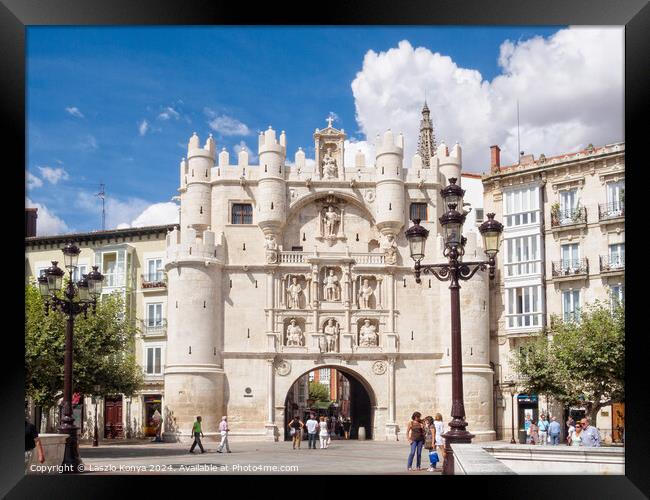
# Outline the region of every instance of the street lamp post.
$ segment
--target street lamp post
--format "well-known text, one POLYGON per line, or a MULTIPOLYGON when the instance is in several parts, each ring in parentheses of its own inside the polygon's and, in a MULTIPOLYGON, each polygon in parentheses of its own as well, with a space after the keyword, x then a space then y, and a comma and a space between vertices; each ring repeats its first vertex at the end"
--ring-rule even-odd
POLYGON ((70 241, 63 249, 65 267, 69 272, 69 281, 63 292, 63 299, 56 295, 62 290, 64 271, 58 267, 58 261, 52 261, 52 266, 46 270, 45 274, 38 279, 40 293, 45 301, 45 315, 49 314, 50 309, 58 310, 67 316, 65 339, 63 413, 59 433, 68 435, 66 442, 63 464, 63 472, 79 472, 78 468, 82 463, 79 455, 77 430, 72 412, 73 341, 74 317, 82 312, 86 318, 90 307, 95 314, 97 300, 101 294, 103 277, 96 266, 75 285, 73 281, 73 273, 77 266, 80 249, 70 241))
POLYGON ((95 406, 94 430, 93 444, 91 445, 94 447, 98 447, 98 424, 97 409, 99 400, 99 396, 98 394, 100 389, 100 385, 95 385, 94 388, 95 393, 93 398, 95 406))
POLYGON ((488 261, 463 262, 465 239, 462 235, 462 228, 467 212, 458 212, 457 207, 462 211, 464 190, 456 184, 457 178, 450 178, 448 186, 441 190, 441 195, 448 209, 439 219, 444 234, 445 246, 443 255, 449 259, 447 264, 422 265, 420 262, 424 257, 425 244, 429 231, 419 225, 420 219, 413 219, 414 225, 405 232, 409 244, 411 256, 415 262, 414 271, 417 283, 421 283, 420 274, 433 274, 439 281, 450 281, 451 309, 452 400, 450 431, 444 434, 446 455, 443 473, 449 475, 454 474, 454 460, 451 443, 470 443, 474 436, 466 430, 465 412, 463 394, 461 336, 460 303, 459 297, 460 281, 470 280, 477 271, 489 269, 489 278, 493 280, 495 273, 495 257, 498 251, 503 225, 494 219, 494 213, 487 214, 488 219, 478 228, 484 240, 485 253, 488 257, 488 261))

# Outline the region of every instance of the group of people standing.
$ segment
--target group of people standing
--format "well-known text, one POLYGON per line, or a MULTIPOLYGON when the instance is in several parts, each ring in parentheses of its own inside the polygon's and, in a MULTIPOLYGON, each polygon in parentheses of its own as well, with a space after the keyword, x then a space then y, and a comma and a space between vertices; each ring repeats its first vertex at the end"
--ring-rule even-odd
MULTIPOLYGON (((206 453, 201 442, 201 438, 205 436, 202 431, 202 416, 197 416, 192 429, 194 440, 189 452, 193 453, 196 446, 200 447, 201 453, 206 453)), ((217 448, 217 453, 222 453, 225 447, 227 453, 231 453, 228 440, 228 434, 230 430, 228 425, 227 416, 223 416, 219 425, 219 429, 221 437, 220 445, 217 448)))
POLYGON ((316 443, 317 435, 320 442, 320 449, 327 449, 333 436, 339 435, 339 439, 349 439, 351 424, 350 418, 343 419, 340 415, 337 420, 337 418, 321 416, 317 421, 315 414, 312 413, 305 424, 297 415, 289 422, 288 427, 292 441, 293 449, 300 449, 300 446, 304 431, 307 430, 308 443, 310 449, 316 449, 316 443))
POLYGON ((435 471, 437 468, 437 463, 442 461, 444 457, 444 440, 442 436, 444 432, 444 426, 441 413, 436 413, 435 417, 427 416, 422 420, 420 412, 414 412, 407 426, 407 436, 410 446, 410 451, 407 463, 407 470, 414 470, 413 465, 413 459, 416 458, 416 470, 421 471, 421 455, 423 447, 429 451, 429 455, 430 465, 427 471, 435 471))
MULTIPOLYGON (((526 444, 532 444, 545 445, 547 444, 556 445, 560 444, 561 428, 560 424, 555 417, 551 417, 550 423, 544 414, 541 414, 537 424, 527 416, 524 423, 524 428, 526 432, 526 444)), ((600 434, 597 428, 590 425, 590 419, 587 417, 583 418, 576 424, 571 415, 566 422, 567 432, 567 445, 572 446, 600 447, 600 434)))

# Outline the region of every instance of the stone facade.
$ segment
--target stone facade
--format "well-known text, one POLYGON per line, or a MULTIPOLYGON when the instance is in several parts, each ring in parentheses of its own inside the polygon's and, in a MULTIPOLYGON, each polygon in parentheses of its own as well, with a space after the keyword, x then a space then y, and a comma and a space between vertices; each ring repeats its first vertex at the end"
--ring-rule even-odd
MULTIPOLYGON (((308 168, 303 150, 299 149, 292 164, 286 160, 287 137, 270 128, 259 135, 259 165, 251 166, 244 151, 233 165, 226 150, 219 153, 211 136, 201 148, 197 134, 190 138, 187 157, 180 165, 181 228, 168 233, 165 266, 168 282, 168 322, 164 387, 166 440, 188 439, 195 416, 202 414, 206 436, 215 433, 221 416, 227 414, 234 434, 277 440, 283 430, 285 399, 294 382, 312 370, 330 366, 359 380, 370 396, 373 439, 395 439, 404 432, 412 411, 450 413, 449 286, 434 279, 416 285, 405 235, 411 203, 423 203, 427 210, 423 225, 431 231, 428 262, 442 261, 438 219, 442 209, 439 191, 451 176, 461 179, 461 146, 439 145, 426 168, 417 153, 406 170, 403 157, 404 138, 389 131, 376 139, 376 159, 357 153, 354 165, 344 165, 345 131, 332 128, 331 124, 314 133, 316 163, 308 168)), ((470 430, 480 439, 493 439, 492 400, 492 370, 489 363, 488 302, 488 278, 482 274, 463 285, 462 306, 465 401, 470 430)), ((469 235, 468 255, 481 254, 475 235, 469 235)))
MULTIPOLYGON (((509 356, 556 316, 569 321, 583 305, 599 300, 607 303, 624 298, 624 247, 625 219, 624 203, 625 147, 623 142, 595 148, 591 145, 583 151, 547 158, 542 154, 536 161, 532 155, 522 157, 519 164, 506 167, 500 166, 498 146, 493 146, 491 172, 483 177, 485 212, 494 212, 505 227, 502 248, 497 261, 498 286, 493 289, 490 328, 492 359, 500 368, 498 399, 496 428, 498 437, 509 437, 511 424, 512 398, 502 382, 518 378, 509 367, 509 356)), ((612 439, 612 407, 606 407, 600 412, 597 423, 605 440, 612 439)), ((563 416, 562 408, 543 398, 539 403, 539 412, 550 412, 561 420, 563 416)), ((523 419, 515 407, 515 425, 523 419)))

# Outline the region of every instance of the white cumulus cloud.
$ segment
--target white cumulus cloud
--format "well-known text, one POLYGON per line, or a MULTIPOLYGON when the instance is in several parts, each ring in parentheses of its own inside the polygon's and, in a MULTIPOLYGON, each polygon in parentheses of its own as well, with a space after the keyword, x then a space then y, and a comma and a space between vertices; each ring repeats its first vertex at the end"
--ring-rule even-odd
POLYGON ((241 140, 239 144, 236 144, 233 148, 237 156, 241 151, 246 151, 248 154, 249 164, 254 164, 258 160, 258 156, 249 148, 245 141, 241 140))
POLYGON ((218 115, 208 122, 211 129, 219 133, 224 136, 246 136, 250 134, 250 129, 243 123, 235 118, 224 115, 218 115))
POLYGON ((502 149, 502 163, 517 161, 517 99, 519 100, 521 149, 529 153, 550 155, 579 149, 591 142, 596 145, 623 140, 623 29, 616 27, 569 27, 547 38, 539 37, 514 43, 506 40, 501 46, 499 57, 500 74, 491 81, 484 80, 479 71, 461 67, 449 57, 422 47, 415 48, 406 40, 385 52, 367 51, 362 67, 351 85, 355 100, 356 118, 362 132, 370 142, 388 128, 405 135, 405 162, 408 166, 416 150, 423 98, 426 91, 437 143, 443 140, 450 146, 459 141, 463 149, 464 170, 479 172, 489 170, 489 145, 498 144, 502 149))
POLYGON ((57 184, 61 180, 65 180, 69 179, 69 175, 62 167, 54 168, 47 166, 42 167, 38 167, 41 172, 42 177, 47 180, 52 184, 57 184))
POLYGON ((144 136, 146 134, 150 127, 148 122, 145 118, 139 123, 138 128, 139 134, 140 136, 144 136))
POLYGON ((169 120, 169 119, 173 118, 177 120, 180 118, 180 113, 173 108, 168 106, 164 108, 163 112, 161 112, 158 116, 159 119, 164 120, 169 120))
POLYGON ((79 109, 80 108, 74 107, 66 107, 65 110, 67 112, 71 115, 80 118, 84 118, 84 116, 79 109))
POLYGON ((25 171, 26 178, 27 188, 31 190, 32 189, 38 188, 43 186, 43 181, 39 178, 33 174, 27 171, 25 171))
POLYGON ((130 224, 131 227, 138 227, 179 223, 179 207, 177 204, 170 202, 152 204, 141 212, 130 224))
POLYGON ((30 198, 26 197, 25 202, 26 208, 38 208, 36 228, 37 236, 43 236, 64 234, 70 232, 70 229, 66 223, 47 209, 47 207, 41 204, 33 202, 30 198))

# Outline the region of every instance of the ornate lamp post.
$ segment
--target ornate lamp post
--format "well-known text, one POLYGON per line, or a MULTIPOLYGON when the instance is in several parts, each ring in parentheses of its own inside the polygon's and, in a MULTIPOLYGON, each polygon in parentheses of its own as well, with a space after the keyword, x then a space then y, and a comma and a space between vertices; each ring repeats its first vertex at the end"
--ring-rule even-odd
POLYGON ((448 186, 441 190, 441 195, 448 209, 439 219, 443 231, 445 243, 444 256, 448 258, 448 264, 421 265, 420 261, 425 257, 425 244, 429 231, 419 225, 420 219, 413 220, 414 225, 405 232, 410 248, 411 256, 415 262, 414 271, 417 283, 421 283, 420 274, 433 274, 439 281, 450 281, 451 304, 452 402, 452 420, 449 424, 451 430, 443 435, 446 441, 445 449, 447 454, 444 464, 443 474, 454 474, 454 460, 451 443, 470 443, 474 436, 467 431, 466 426, 463 393, 460 310, 459 292, 461 280, 469 280, 478 270, 485 271, 489 266, 489 277, 493 280, 495 273, 495 257, 498 252, 503 225, 494 219, 494 213, 487 214, 488 219, 478 228, 483 237, 485 253, 488 257, 488 261, 466 262, 462 261, 466 239, 462 236, 462 227, 466 216, 466 212, 458 212, 457 207, 462 211, 464 191, 456 183, 457 178, 450 178, 448 186))
POLYGON ((69 281, 63 292, 63 299, 56 295, 62 290, 64 271, 57 265, 59 261, 53 261, 52 265, 38 281, 40 292, 45 301, 45 314, 49 314, 50 308, 61 312, 67 316, 65 343, 64 372, 64 390, 63 415, 59 429, 59 433, 68 434, 63 462, 64 472, 78 472, 78 467, 81 463, 78 450, 78 428, 75 424, 72 412, 73 341, 74 317, 82 312, 86 318, 89 308, 95 313, 97 300, 101 294, 103 275, 97 270, 97 266, 93 266, 93 270, 74 285, 73 280, 73 273, 77 266, 80 249, 70 241, 63 249, 65 267, 69 272, 69 281))

